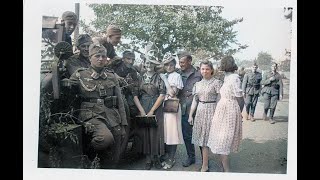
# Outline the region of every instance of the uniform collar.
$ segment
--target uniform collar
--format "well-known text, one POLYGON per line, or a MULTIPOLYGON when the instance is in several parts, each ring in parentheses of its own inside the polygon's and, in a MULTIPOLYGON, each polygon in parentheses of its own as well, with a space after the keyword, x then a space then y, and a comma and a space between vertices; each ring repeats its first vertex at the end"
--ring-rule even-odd
POLYGON ((91 65, 89 68, 89 69, 92 73, 91 72, 91 77, 94 79, 98 79, 100 76, 102 79, 106 79, 107 77, 106 70, 104 67, 100 73, 96 72, 92 67, 91 65))

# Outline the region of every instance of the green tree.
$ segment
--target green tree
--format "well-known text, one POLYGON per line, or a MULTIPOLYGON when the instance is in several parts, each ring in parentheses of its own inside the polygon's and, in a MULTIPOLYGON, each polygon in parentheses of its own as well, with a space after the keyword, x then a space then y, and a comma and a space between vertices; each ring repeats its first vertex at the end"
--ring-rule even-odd
POLYGON ((241 67, 248 68, 253 66, 254 62, 253 60, 239 60, 235 59, 236 63, 239 68, 241 67))
POLYGON ((90 4, 89 7, 93 10, 96 17, 93 21, 88 24, 81 22, 81 26, 84 26, 84 31, 92 35, 98 35, 93 32, 103 32, 109 24, 115 24, 120 26, 123 30, 123 39, 129 39, 129 43, 122 43, 121 47, 128 48, 138 51, 144 48, 148 42, 153 42, 160 48, 160 58, 167 52, 173 53, 179 50, 187 50, 191 52, 195 55, 198 53, 202 55, 204 54, 209 58, 219 59, 224 55, 232 55, 248 46, 239 44, 236 38, 237 32, 233 30, 233 26, 243 20, 242 18, 235 19, 230 21, 220 16, 224 7, 202 6, 198 6, 148 5, 129 5, 107 4, 90 4), (95 30, 90 29, 91 25, 95 30))
POLYGON ((265 52, 259 52, 256 61, 258 65, 261 70, 270 70, 271 63, 273 60, 272 56, 269 53, 265 52))

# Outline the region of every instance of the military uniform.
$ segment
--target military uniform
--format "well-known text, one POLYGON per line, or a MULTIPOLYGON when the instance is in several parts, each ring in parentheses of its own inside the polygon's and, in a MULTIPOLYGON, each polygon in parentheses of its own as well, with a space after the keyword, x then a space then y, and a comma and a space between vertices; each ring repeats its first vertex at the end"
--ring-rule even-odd
POLYGON ((65 66, 70 76, 71 75, 78 69, 81 68, 89 68, 91 63, 89 59, 84 57, 80 55, 76 55, 78 54, 74 55, 68 58, 66 62, 65 66))
POLYGON ((257 72, 250 72, 245 74, 242 83, 242 89, 245 95, 245 102, 246 110, 247 114, 251 115, 251 120, 255 120, 252 118, 254 117, 255 109, 258 99, 261 88, 261 84, 260 84, 262 79, 262 75, 261 73, 256 71, 257 72))
POLYGON ((265 73, 261 82, 262 86, 263 84, 264 86, 261 91, 261 93, 264 98, 264 119, 266 120, 268 109, 270 109, 269 119, 273 121, 273 116, 276 108, 277 102, 279 99, 280 94, 282 97, 283 93, 283 86, 282 79, 281 75, 277 72, 273 73, 271 70, 271 72, 267 72, 265 73), (275 77, 275 80, 271 81, 272 80, 268 79, 272 77, 275 77))
POLYGON ((80 54, 76 54, 68 58, 65 63, 65 66, 69 74, 68 78, 69 77, 79 68, 89 68, 91 64, 89 57, 85 57, 85 55, 84 55, 87 51, 86 45, 85 42, 88 45, 92 43, 93 43, 91 37, 87 34, 81 34, 77 37, 76 44, 77 48, 80 50, 80 54), (80 47, 84 44, 85 45, 84 47, 80 47))
POLYGON ((108 42, 106 42, 102 44, 107 50, 107 57, 111 59, 112 59, 118 55, 115 53, 115 51, 114 46, 110 43, 108 42))
POLYGON ((126 81, 128 85, 123 89, 123 93, 125 96, 129 106, 130 110, 130 114, 133 118, 134 117, 139 114, 138 110, 135 105, 133 99, 134 96, 138 96, 139 94, 139 79, 137 71, 133 68, 130 68, 126 67, 124 62, 122 61, 118 62, 120 63, 114 65, 112 68, 116 74, 123 78, 126 81))
POLYGON ((90 137, 91 141, 91 146, 94 150, 102 155, 102 161, 107 159, 104 154, 107 148, 111 145, 112 156, 111 159, 116 163, 118 162, 120 155, 121 141, 125 134, 124 128, 127 124, 127 121, 124 106, 118 81, 114 73, 106 68, 102 69, 101 73, 96 72, 91 66, 88 68, 82 68, 77 70, 70 78, 71 83, 76 85, 79 94, 83 100, 80 111, 79 119, 84 122, 91 123, 94 127, 89 129, 87 133, 90 137))
POLYGON ((244 77, 246 73, 245 72, 244 70, 240 70, 240 72, 238 73, 240 81, 243 82, 244 77))
MULTIPOLYGON (((116 74, 121 77, 124 78, 125 83, 121 83, 120 81, 120 85, 122 88, 123 99, 128 120, 129 127, 125 130, 129 133, 130 129, 135 129, 136 127, 135 121, 131 121, 131 119, 134 119, 139 113, 139 111, 135 104, 133 99, 134 97, 139 95, 139 80, 137 72, 135 69, 127 67, 124 62, 120 59, 112 62, 110 66, 107 66, 112 69, 113 69, 116 74)), ((126 147, 126 143, 125 141, 122 147, 123 151, 126 147)), ((129 138, 129 136, 126 137, 129 138)))
POLYGON ((111 43, 107 42, 104 38, 98 37, 93 39, 94 43, 98 43, 102 45, 106 48, 107 52, 107 54, 106 54, 108 58, 112 59, 118 55, 116 53, 114 47, 111 43))
POLYGON ((192 138, 192 126, 188 123, 189 113, 190 111, 193 98, 192 92, 194 84, 202 79, 202 77, 199 71, 197 71, 193 66, 191 70, 187 72, 183 72, 180 70, 176 71, 181 75, 184 87, 181 91, 180 90, 177 97, 180 99, 182 118, 182 131, 185 144, 188 156, 190 160, 194 161, 195 157, 195 150, 194 146, 191 142, 192 138))

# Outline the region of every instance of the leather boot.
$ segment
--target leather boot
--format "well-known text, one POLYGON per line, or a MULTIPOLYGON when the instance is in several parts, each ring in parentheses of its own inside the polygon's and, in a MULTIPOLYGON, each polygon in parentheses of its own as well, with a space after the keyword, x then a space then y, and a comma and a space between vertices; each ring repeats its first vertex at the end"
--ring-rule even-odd
POLYGON ((269 120, 270 124, 275 124, 275 121, 272 119, 269 120))
POLYGON ((267 115, 266 113, 263 113, 263 120, 267 121, 268 120, 267 115))
POLYGON ((253 122, 255 121, 255 119, 253 115, 250 115, 250 121, 253 122))

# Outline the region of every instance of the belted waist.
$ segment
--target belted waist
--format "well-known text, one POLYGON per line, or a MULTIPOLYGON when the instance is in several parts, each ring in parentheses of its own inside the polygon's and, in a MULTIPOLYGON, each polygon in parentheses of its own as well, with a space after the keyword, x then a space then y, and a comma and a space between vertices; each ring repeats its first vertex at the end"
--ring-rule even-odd
POLYGON ((251 84, 247 83, 247 86, 250 87, 260 87, 260 84, 251 84))
POLYGON ((279 84, 274 83, 272 84, 264 85, 267 87, 279 87, 279 84))
POLYGON ((204 103, 202 104, 211 103, 216 103, 216 101, 203 101, 199 100, 199 102, 204 103))
POLYGON ((83 102, 84 101, 85 102, 98 103, 104 103, 104 99, 100 98, 84 98, 83 102))
POLYGON ((104 105, 109 108, 118 108, 118 100, 117 96, 107 96, 109 97, 99 98, 83 98, 83 101, 86 102, 95 103, 99 105, 104 105))

